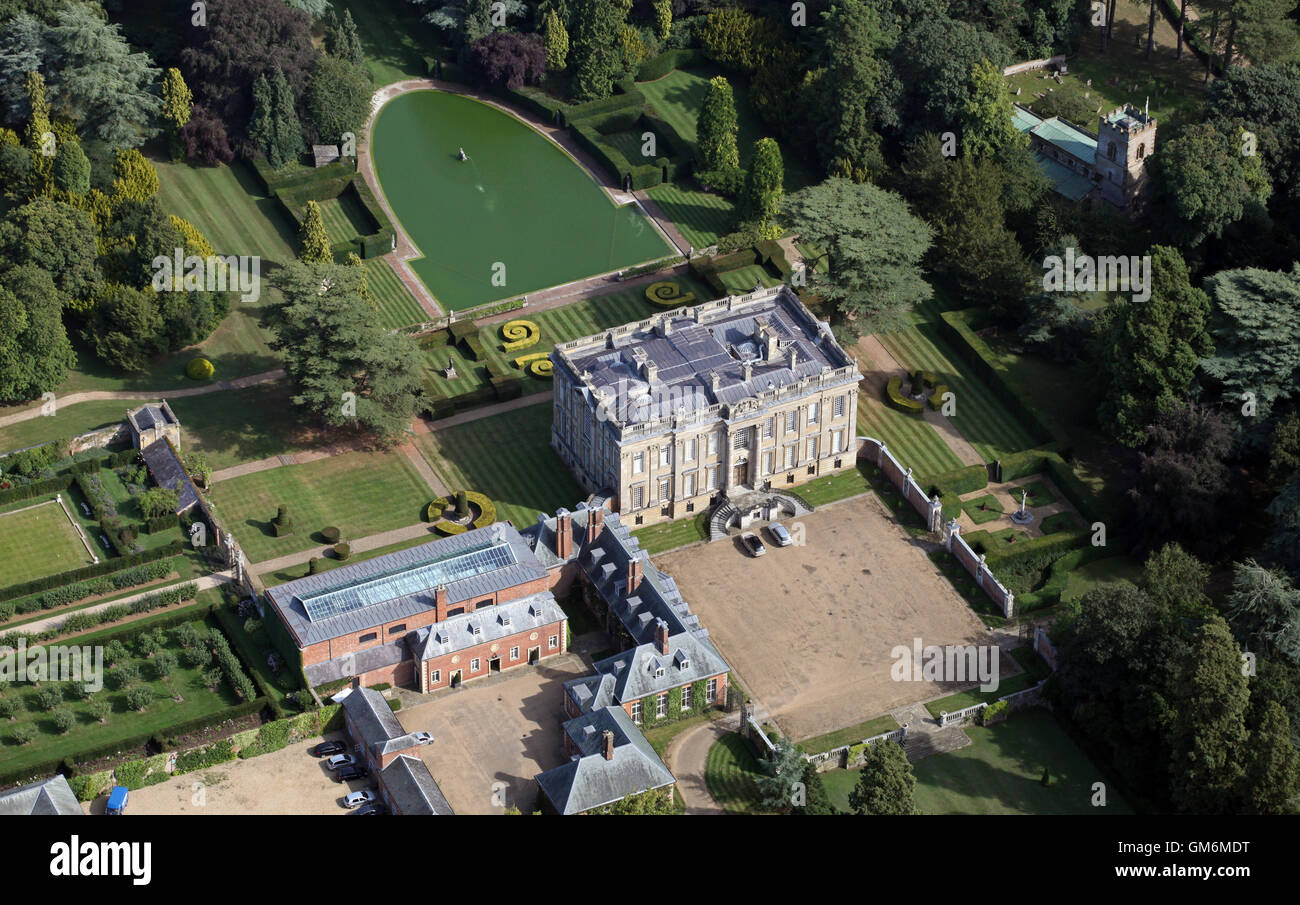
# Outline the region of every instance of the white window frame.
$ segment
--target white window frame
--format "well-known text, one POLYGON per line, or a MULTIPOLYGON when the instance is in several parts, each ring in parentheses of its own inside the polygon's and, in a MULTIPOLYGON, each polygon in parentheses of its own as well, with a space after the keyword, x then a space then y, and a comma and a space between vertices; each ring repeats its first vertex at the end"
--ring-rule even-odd
POLYGON ((681 710, 688 710, 692 708, 692 703, 691 699, 692 691, 692 686, 688 684, 681 687, 681 710))
POLYGON ((635 725, 640 725, 642 721, 642 701, 639 699, 632 702, 630 706, 630 717, 635 725))
POLYGON ((683 480, 684 492, 684 497, 689 498, 695 496, 696 486, 696 474, 692 472, 684 476, 683 480))
POLYGON ((774 417, 769 417, 764 421, 763 430, 763 439, 771 439, 774 435, 775 420, 774 417))
POLYGON ((515 646, 509 649, 509 657, 511 661, 515 661, 519 659, 519 646, 515 646))
POLYGON ((632 474, 637 475, 643 474, 645 469, 644 452, 637 452, 632 455, 632 474))
POLYGON ((479 671, 480 667, 480 658, 474 658, 471 660, 470 671, 475 672, 479 671))
POLYGON ((843 417, 847 409, 847 393, 839 396, 835 397, 833 405, 833 418, 843 417))
POLYGON ((684 441, 683 457, 683 461, 687 462, 691 462, 695 461, 696 455, 696 448, 697 438, 693 437, 684 441))
POLYGON ((669 467, 671 464, 671 445, 665 444, 659 448, 659 467, 669 467))
POLYGON ((667 716, 667 700, 668 696, 667 693, 660 693, 656 699, 656 718, 663 718, 667 716))
POLYGON ((786 470, 797 466, 797 453, 796 444, 792 443, 785 446, 784 451, 783 466, 786 470))
POLYGON ((806 441, 806 461, 812 461, 818 458, 818 448, 817 437, 808 437, 806 441))
POLYGON ((551 635, 548 639, 548 649, 554 649, 558 647, 558 635, 551 635))
POLYGON ((718 689, 717 678, 715 677, 709 679, 706 685, 706 703, 711 704, 716 702, 718 689))
POLYGON ((798 413, 795 408, 784 413, 784 432, 788 433, 796 431, 798 427, 798 413))
POLYGON ((430 678, 430 684, 440 684, 441 680, 441 673, 440 669, 436 669, 432 671, 430 678))
POLYGON ((819 402, 813 401, 808 404, 807 411, 807 424, 814 424, 818 423, 819 413, 819 402))
POLYGON ((706 493, 718 490, 718 480, 719 466, 709 466, 706 470, 706 493))

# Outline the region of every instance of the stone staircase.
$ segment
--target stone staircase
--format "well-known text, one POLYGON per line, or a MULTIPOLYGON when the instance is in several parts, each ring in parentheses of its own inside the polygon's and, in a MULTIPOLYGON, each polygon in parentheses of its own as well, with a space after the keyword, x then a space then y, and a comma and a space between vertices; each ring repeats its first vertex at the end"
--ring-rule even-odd
POLYGON ((969 737, 961 727, 936 728, 923 727, 909 729, 904 746, 909 761, 915 762, 923 758, 956 750, 972 743, 969 737))
POLYGON ((710 542, 726 538, 728 534, 727 525, 738 510, 730 501, 724 499, 709 516, 709 529, 708 538, 710 542))

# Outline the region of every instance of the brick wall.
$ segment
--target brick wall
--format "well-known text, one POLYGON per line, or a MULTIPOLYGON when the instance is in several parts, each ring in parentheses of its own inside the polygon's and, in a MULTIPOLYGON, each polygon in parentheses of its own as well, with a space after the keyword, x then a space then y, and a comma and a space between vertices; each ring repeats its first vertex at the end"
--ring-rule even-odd
POLYGON ((528 664, 530 649, 537 648, 540 660, 561 654, 566 651, 565 624, 562 620, 544 626, 525 630, 496 641, 490 641, 423 661, 420 665, 421 670, 419 687, 422 694, 450 686, 454 672, 460 671, 462 683, 491 674, 490 660, 499 656, 501 671, 528 664), (510 649, 518 646, 518 659, 510 660, 510 649), (473 671, 472 666, 474 659, 478 659, 478 669, 473 671), (552 648, 549 642, 554 636, 557 644, 552 648), (434 679, 435 671, 439 675, 434 679))

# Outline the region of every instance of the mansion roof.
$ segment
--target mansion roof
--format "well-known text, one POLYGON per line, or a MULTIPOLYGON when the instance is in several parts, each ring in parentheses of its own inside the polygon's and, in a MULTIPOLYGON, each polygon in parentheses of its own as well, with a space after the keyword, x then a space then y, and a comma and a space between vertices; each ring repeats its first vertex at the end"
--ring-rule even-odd
POLYGON ((560 814, 575 814, 618 801, 626 796, 670 785, 676 780, 625 712, 620 707, 606 707, 564 722, 563 729, 579 751, 568 763, 536 775, 537 782, 560 814), (613 733, 612 758, 606 759, 602 752, 602 738, 605 731, 613 733))

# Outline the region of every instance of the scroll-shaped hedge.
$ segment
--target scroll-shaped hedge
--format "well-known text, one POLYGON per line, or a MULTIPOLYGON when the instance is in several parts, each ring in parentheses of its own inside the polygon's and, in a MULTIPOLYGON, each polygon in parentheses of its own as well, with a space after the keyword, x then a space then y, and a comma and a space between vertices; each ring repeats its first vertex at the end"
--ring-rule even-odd
POLYGON ((668 308, 674 308, 688 305, 695 301, 695 295, 688 292, 684 294, 676 281, 669 280, 656 282, 649 285, 645 292, 646 300, 652 304, 668 308))
POLYGON ((537 324, 531 321, 519 319, 506 322, 500 330, 504 341, 503 349, 508 352, 519 351, 537 344, 540 340, 541 330, 537 324))
POLYGON ((886 402, 897 410, 910 414, 922 414, 924 407, 922 403, 909 397, 903 393, 901 389, 902 379, 899 375, 889 378, 886 388, 886 402))
POLYGON ((551 378, 553 374, 553 364, 550 360, 548 353, 535 353, 530 355, 521 356, 515 359, 515 364, 531 376, 541 379, 551 378))
POLYGON ((946 384, 938 384, 927 400, 932 408, 936 410, 941 409, 944 401, 943 397, 948 393, 949 389, 946 384))

